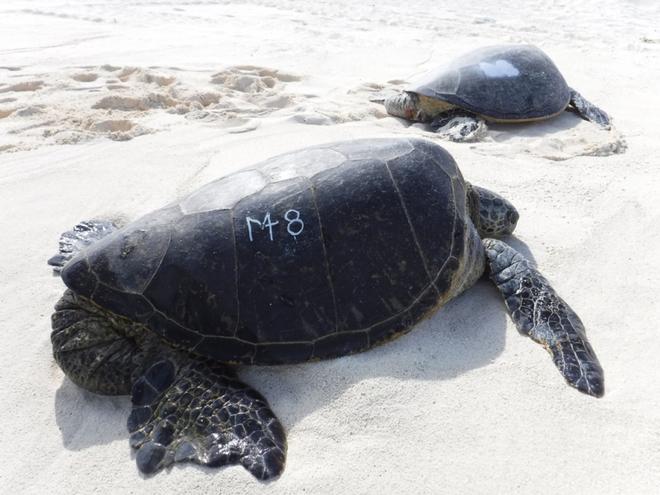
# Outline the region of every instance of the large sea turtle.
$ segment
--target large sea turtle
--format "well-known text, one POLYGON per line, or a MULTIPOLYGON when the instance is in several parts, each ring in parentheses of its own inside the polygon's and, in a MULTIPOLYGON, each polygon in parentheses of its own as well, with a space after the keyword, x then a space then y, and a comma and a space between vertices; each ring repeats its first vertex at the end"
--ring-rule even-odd
POLYGON ((542 120, 554 117, 568 108, 578 113, 581 117, 607 129, 610 125, 609 115, 589 102, 576 91, 568 86, 562 75, 549 57, 540 49, 531 45, 493 45, 473 50, 457 58, 447 65, 426 73, 406 87, 402 92, 384 99, 373 99, 383 102, 388 113, 408 120, 430 123, 432 128, 454 140, 469 140, 481 134, 485 127, 484 121, 509 123, 542 120))
POLYGON ((519 216, 515 208, 503 197, 465 182, 453 158, 440 146, 424 139, 361 139, 317 146, 277 156, 251 168, 212 182, 188 196, 118 229, 106 221, 86 221, 61 237, 60 253, 51 259, 67 287, 52 316, 54 360, 75 384, 99 394, 131 394, 133 408, 127 423, 139 470, 149 474, 180 460, 213 466, 240 463, 261 480, 279 475, 285 465, 285 432, 263 396, 237 379, 232 365, 300 363, 358 353, 405 333, 488 273, 498 288, 518 329, 545 347, 569 384, 594 397, 603 395, 603 373, 579 319, 528 260, 504 242, 490 238, 512 234, 519 216))

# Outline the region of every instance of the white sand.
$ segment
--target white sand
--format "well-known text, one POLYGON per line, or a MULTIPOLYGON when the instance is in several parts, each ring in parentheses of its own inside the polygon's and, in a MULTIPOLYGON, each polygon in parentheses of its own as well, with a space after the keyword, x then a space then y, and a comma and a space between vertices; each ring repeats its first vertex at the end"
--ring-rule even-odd
POLYGON ((366 5, 346 1, 146 2, 8 2, 0 6, 0 224, 1 409, 0 490, 4 493, 528 493, 651 494, 660 487, 660 314, 657 291, 660 281, 660 180, 659 157, 660 5, 654 0, 483 2, 415 2, 381 1, 366 5), (571 85, 615 116, 616 131, 605 133, 569 114, 539 125, 492 126, 484 143, 445 145, 455 156, 468 180, 506 194, 522 212, 514 244, 528 251, 581 317, 606 373, 606 396, 598 401, 568 388, 542 348, 517 334, 495 289, 483 281, 402 339, 364 354, 311 365, 242 369, 241 376, 266 396, 289 434, 287 469, 279 480, 263 485, 240 466, 217 470, 182 464, 146 480, 138 474, 127 439, 128 398, 105 398, 82 391, 66 379, 51 358, 49 314, 64 287, 44 263, 55 251, 59 233, 82 219, 102 216, 135 218, 216 177, 285 150, 331 140, 403 133, 433 136, 388 117, 368 97, 468 49, 497 42, 537 43, 554 59, 571 85))

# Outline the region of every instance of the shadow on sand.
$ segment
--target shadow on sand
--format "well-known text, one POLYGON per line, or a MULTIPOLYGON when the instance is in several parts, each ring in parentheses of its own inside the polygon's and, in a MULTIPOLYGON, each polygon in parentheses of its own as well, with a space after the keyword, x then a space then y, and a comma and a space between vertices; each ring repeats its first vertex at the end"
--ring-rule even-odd
POLYGON ((76 451, 85 449, 92 446, 106 444, 122 438, 128 438, 126 422, 131 409, 129 396, 102 396, 87 391, 77 386, 67 378, 64 378, 62 384, 55 394, 55 412, 57 424, 62 434, 63 446, 68 449, 76 451))
MULTIPOLYGON (((558 115, 545 120, 529 122, 505 123, 487 122, 488 136, 496 142, 503 143, 512 139, 535 139, 549 137, 573 129, 585 121, 573 111, 567 110, 558 115)), ((436 134, 431 125, 408 120, 393 116, 406 128, 412 127, 420 129, 432 135, 436 134)))
MULTIPOLYGON (((506 311, 497 291, 491 283, 481 279, 477 284, 455 300, 451 301, 436 313, 420 323, 409 333, 394 341, 360 354, 332 360, 301 365, 245 368, 241 371, 242 378, 265 395, 287 430, 318 409, 332 403, 354 384, 366 380, 387 377, 397 381, 412 381, 421 382, 451 379, 468 371, 490 364, 505 348, 506 311)), ((420 383, 420 389, 424 389, 424 384, 420 383)))
POLYGON ((554 134, 560 133, 576 127, 585 121, 573 112, 569 111, 565 111, 560 114, 546 120, 524 123, 488 123, 489 135, 497 142, 504 142, 511 139, 551 137, 554 134))

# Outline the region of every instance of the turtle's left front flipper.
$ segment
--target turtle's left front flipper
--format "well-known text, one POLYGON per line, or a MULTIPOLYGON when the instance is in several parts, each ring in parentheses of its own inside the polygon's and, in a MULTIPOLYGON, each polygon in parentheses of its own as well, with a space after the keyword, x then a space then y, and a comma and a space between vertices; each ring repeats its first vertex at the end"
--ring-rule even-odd
POLYGON ((212 467, 240 463, 258 479, 265 480, 279 476, 284 468, 286 451, 286 440, 284 430, 264 398, 256 391, 239 381, 230 368, 216 364, 170 356, 156 360, 134 383, 132 394, 133 408, 128 420, 131 446, 138 449, 136 457, 138 467, 144 474, 150 474, 178 461, 191 461, 212 467))
POLYGON ((64 232, 60 237, 58 253, 48 260, 48 264, 52 266, 55 273, 59 275, 65 264, 84 248, 116 231, 118 227, 114 222, 107 220, 95 219, 79 222, 72 230, 64 232))
POLYGON ((453 109, 436 116, 430 124, 431 129, 437 134, 444 138, 454 142, 474 142, 479 141, 486 135, 487 127, 484 120, 463 110, 457 109, 453 109))
POLYGON ((524 256, 503 242, 495 239, 483 239, 489 266, 489 275, 504 297, 506 305, 519 331, 545 347, 551 354, 554 362, 569 384, 582 392, 600 398, 604 392, 604 382, 603 371, 593 350, 587 339, 583 324, 574 312, 524 256))
POLYGON ((569 104, 574 108, 571 108, 584 119, 592 122, 598 125, 604 129, 611 129, 611 124, 609 115, 604 111, 584 98, 582 95, 572 88, 569 88, 570 92, 570 100, 569 104))

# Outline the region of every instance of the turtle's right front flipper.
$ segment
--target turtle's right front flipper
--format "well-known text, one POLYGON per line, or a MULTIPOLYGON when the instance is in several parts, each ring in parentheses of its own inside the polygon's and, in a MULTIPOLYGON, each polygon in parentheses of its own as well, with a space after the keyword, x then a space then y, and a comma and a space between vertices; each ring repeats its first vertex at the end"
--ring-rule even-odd
POLYGON ((524 256, 503 242, 495 239, 483 239, 489 266, 489 275, 504 297, 506 305, 519 331, 545 347, 551 354, 555 364, 570 385, 587 394, 600 398, 604 392, 604 382, 603 371, 593 350, 587 339, 583 324, 574 312, 524 256))
POLYGON ((240 463, 257 478, 266 480, 280 475, 285 465, 286 442, 284 430, 264 399, 260 394, 238 380, 232 370, 225 366, 176 356, 154 359, 149 367, 134 383, 132 393, 133 410, 128 420, 131 446, 138 449, 136 457, 138 467, 144 474, 150 474, 178 461, 190 461, 213 467, 240 463))

